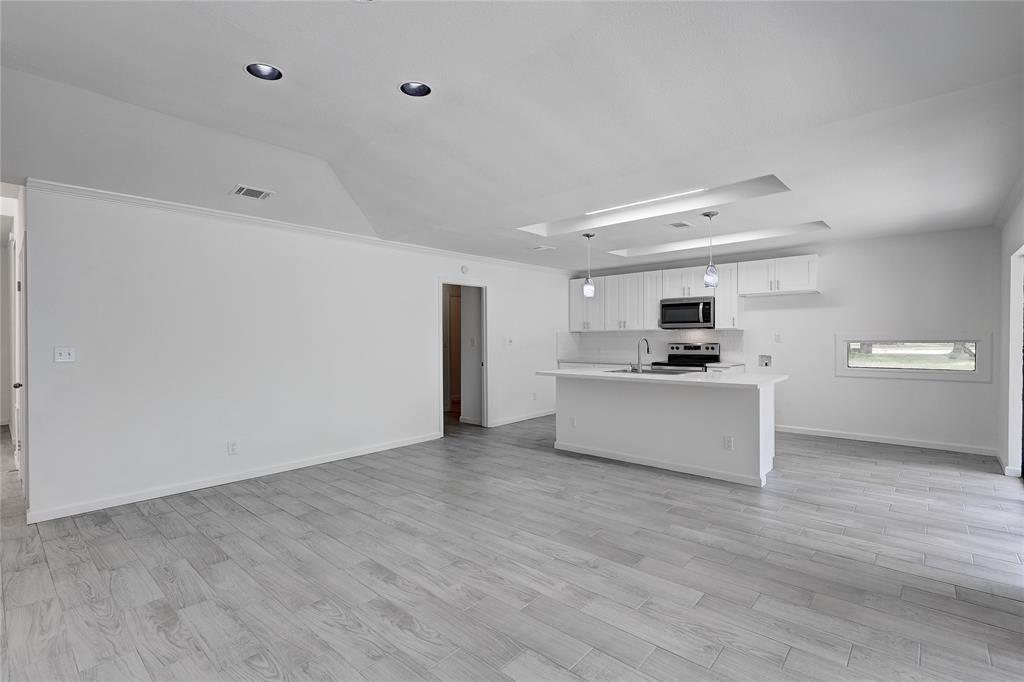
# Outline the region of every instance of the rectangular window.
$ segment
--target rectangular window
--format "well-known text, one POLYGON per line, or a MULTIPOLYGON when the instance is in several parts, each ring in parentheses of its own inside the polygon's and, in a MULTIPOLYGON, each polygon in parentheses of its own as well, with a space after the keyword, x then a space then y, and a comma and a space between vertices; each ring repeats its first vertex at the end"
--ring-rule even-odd
POLYGON ((977 341, 946 341, 932 342, 910 341, 848 341, 847 346, 847 367, 852 368, 875 368, 901 370, 924 370, 962 372, 974 372, 977 368, 977 341))
POLYGON ((942 340, 899 337, 900 336, 836 335, 836 376, 983 382, 991 382, 991 337, 972 335, 938 337, 942 340))

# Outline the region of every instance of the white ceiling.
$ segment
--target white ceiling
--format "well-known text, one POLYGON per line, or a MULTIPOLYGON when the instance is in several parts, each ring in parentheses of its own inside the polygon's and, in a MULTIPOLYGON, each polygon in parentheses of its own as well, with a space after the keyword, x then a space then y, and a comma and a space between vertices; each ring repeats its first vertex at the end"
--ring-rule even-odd
MULTIPOLYGON (((325 159, 379 237, 576 270, 586 261, 578 233, 541 238, 514 228, 578 216, 595 209, 700 187, 719 187, 774 173, 791 191, 722 204, 715 229, 727 233, 825 221, 830 231, 723 247, 723 255, 831 239, 989 225, 1024 168, 1024 3, 414 2, 14 2, 2 2, 2 64, 211 127, 251 137, 325 159), (269 83, 250 78, 242 68, 251 61, 271 62, 284 70, 284 80, 269 83), (411 79, 429 82, 435 94, 418 100, 398 94, 397 84, 411 79), (531 245, 549 243, 558 250, 534 252, 531 245)), ((594 267, 616 267, 690 257, 684 253, 625 258, 604 252, 692 239, 667 223, 683 218, 704 230, 701 209, 597 230, 594 267)))

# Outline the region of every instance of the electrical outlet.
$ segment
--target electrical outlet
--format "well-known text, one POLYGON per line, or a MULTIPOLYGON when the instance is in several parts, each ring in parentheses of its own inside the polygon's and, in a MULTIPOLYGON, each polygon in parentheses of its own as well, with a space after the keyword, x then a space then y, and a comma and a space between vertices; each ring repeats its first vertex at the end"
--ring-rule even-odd
POLYGON ((538 393, 535 392, 531 393, 531 399, 532 401, 536 401, 537 399, 537 394, 538 393))
POLYGON ((729 451, 734 451, 734 436, 723 436, 722 443, 724 450, 729 451))
POLYGON ((758 366, 764 368, 771 367, 772 363, 772 355, 758 355, 758 366))
POLYGON ((227 446, 226 448, 228 456, 236 456, 240 454, 240 450, 239 445, 237 441, 227 441, 227 446))
POLYGON ((576 427, 577 425, 577 421, 575 416, 574 416, 570 418, 571 427, 576 427))
POLYGON ((55 346, 53 360, 55 363, 70 362, 75 362, 77 355, 75 347, 63 346, 55 346))

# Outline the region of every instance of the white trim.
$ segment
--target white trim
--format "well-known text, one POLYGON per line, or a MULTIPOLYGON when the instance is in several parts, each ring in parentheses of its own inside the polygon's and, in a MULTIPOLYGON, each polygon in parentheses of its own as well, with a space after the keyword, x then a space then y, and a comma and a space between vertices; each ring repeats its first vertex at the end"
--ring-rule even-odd
POLYGON ((1015 467, 1003 466, 1004 475, 1014 477, 1021 477, 1022 473, 1021 467, 1015 467))
POLYGON ((436 432, 385 443, 362 447, 335 453, 330 453, 219 476, 141 490, 117 496, 96 499, 71 505, 38 510, 27 509, 27 523, 32 524, 73 515, 205 488, 307 467, 420 443, 441 438, 443 434, 436 432))
POLYGON ((416 244, 387 240, 377 237, 344 232, 339 230, 294 223, 273 219, 140 196, 78 186, 32 178, 27 178, 25 188, 70 196, 189 214, 261 225, 266 227, 310 234, 318 236, 352 241, 386 247, 392 247, 422 253, 452 257, 468 258, 473 262, 482 262, 551 273, 556 272, 568 276, 571 271, 563 269, 442 249, 416 244))
POLYGON ((539 411, 541 412, 529 413, 520 415, 491 421, 485 425, 490 428, 502 426, 518 422, 554 415, 556 411, 552 410, 539 411))
POLYGON ((571 444, 555 440, 554 449, 589 455, 612 460, 620 461, 710 478, 763 488, 766 482, 766 477, 748 476, 720 471, 703 467, 676 464, 636 456, 618 452, 585 446, 571 444))
POLYGON ((998 459, 996 448, 986 447, 960 443, 930 441, 892 436, 841 431, 785 425, 776 425, 776 432, 827 437, 842 439, 904 446, 994 457, 998 459))
POLYGON ((466 417, 460 416, 459 421, 461 423, 473 425, 480 426, 482 425, 480 420, 472 419, 466 417))
POLYGON ((870 334, 836 334, 834 360, 836 377, 854 378, 941 381, 983 383, 992 383, 992 373, 994 350, 993 333, 969 333, 910 334, 904 333, 870 334), (868 341, 878 343, 899 341, 918 342, 948 342, 955 341, 974 341, 976 346, 975 371, 931 370, 891 368, 871 368, 849 367, 847 356, 847 343, 868 341))

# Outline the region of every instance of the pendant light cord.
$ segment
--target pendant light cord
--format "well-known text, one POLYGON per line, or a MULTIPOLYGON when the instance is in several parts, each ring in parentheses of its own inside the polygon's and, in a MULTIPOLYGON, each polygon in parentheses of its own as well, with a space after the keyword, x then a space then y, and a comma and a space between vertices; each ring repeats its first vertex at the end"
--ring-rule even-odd
POLYGON ((708 217, 709 223, 709 265, 713 265, 713 232, 712 217, 710 216, 708 217))

